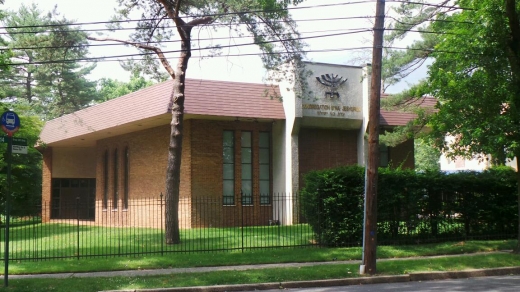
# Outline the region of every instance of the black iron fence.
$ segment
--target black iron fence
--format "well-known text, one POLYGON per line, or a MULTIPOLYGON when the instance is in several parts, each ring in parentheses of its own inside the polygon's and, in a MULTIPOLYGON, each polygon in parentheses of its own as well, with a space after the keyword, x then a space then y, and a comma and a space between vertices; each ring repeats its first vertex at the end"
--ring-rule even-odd
MULTIPOLYGON (((80 200, 52 205, 48 203, 38 206, 29 206, 21 212, 12 212, 16 214, 31 214, 23 216, 13 216, 10 221, 9 236, 9 260, 37 260, 65 258, 101 257, 196 252, 241 251, 256 249, 299 247, 316 247, 326 242, 326 238, 348 232, 351 239, 342 246, 361 246, 361 218, 354 223, 343 226, 340 231, 331 233, 330 215, 324 213, 309 221, 318 220, 313 226, 307 223, 299 195, 272 195, 269 201, 254 199, 247 205, 240 205, 241 200, 236 201, 237 205, 224 205, 221 198, 202 198, 180 199, 179 207, 180 244, 165 244, 165 202, 163 196, 129 201, 126 208, 114 208, 111 202, 87 202, 80 200)), ((515 237, 514 228, 500 232, 480 232, 470 237, 464 232, 467 218, 459 214, 436 216, 418 213, 416 204, 402 204, 399 208, 381 209, 378 230, 379 244, 410 244, 475 239, 502 239, 515 237)), ((1 216, 0 249, 4 251, 6 218, 1 216)), ((481 226, 492 223, 481 218, 478 222, 481 226)), ((343 203, 332 209, 341 210, 347 208, 343 203)), ((351 212, 360 212, 358 205, 351 212)), ((2 253, 2 261, 6 255, 2 253)), ((117 206, 123 206, 119 201, 117 206)))
MULTIPOLYGON (((310 227, 301 220, 298 196, 276 195, 269 202, 254 200, 247 205, 224 206, 221 199, 201 198, 181 199, 179 203, 179 221, 181 244, 165 244, 164 196, 129 201, 127 208, 121 209, 113 208, 110 201, 107 206, 100 202, 89 203, 78 199, 75 203, 55 205, 48 203, 38 206, 33 206, 29 212, 13 212, 33 215, 11 217, 9 235, 9 260, 37 260, 63 258, 78 258, 86 257, 161 254, 176 252, 194 252, 225 251, 303 246, 315 246, 317 242, 310 227)), ((5 236, 5 217, 2 217, 1 249, 4 250, 5 236)))

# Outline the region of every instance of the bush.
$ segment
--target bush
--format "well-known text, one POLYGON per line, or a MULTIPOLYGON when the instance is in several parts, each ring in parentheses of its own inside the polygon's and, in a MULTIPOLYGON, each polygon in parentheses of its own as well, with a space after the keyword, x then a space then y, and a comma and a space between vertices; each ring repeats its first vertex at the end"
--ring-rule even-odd
POLYGON ((363 190, 364 172, 363 168, 356 166, 348 166, 325 171, 315 171, 308 173, 305 177, 305 188, 301 191, 302 205, 304 216, 310 224, 318 238, 319 243, 329 246, 345 246, 355 244, 359 244, 362 233, 362 226, 358 223, 362 222, 363 216, 363 190))
MULTIPOLYGON (((514 236, 518 230, 518 213, 516 172, 510 168, 499 168, 478 172, 469 171, 449 174, 438 171, 418 172, 411 170, 395 170, 383 168, 379 170, 378 193, 378 242, 383 243, 419 242, 490 237, 505 237, 514 236)), ((341 246, 358 245, 362 242, 364 170, 361 166, 348 166, 334 169, 309 172, 305 177, 305 186, 301 192, 301 198, 303 215, 312 227, 320 244, 328 246, 341 246)))

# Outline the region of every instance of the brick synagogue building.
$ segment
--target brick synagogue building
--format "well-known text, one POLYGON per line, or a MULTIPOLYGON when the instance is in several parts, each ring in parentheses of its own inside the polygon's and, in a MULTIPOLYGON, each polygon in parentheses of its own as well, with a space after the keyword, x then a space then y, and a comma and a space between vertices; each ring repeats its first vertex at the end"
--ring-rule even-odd
MULTIPOLYGON (((355 164, 364 165, 367 153, 368 102, 370 93, 370 78, 365 67, 312 63, 305 63, 311 73, 307 80, 310 91, 309 96, 297 97, 291 83, 283 82, 276 86, 247 83, 187 79, 182 152, 179 216, 181 228, 232 225, 238 208, 245 213, 266 215, 249 217, 252 224, 267 224, 267 220, 275 220, 280 224, 293 224, 296 209, 293 201, 302 183, 302 176, 308 171, 355 164), (215 202, 203 212, 195 201, 205 199, 215 202), (284 194, 283 199, 272 199, 276 194, 284 194)), ((118 98, 101 103, 47 122, 40 135, 44 160, 43 168, 42 203, 50 208, 50 212, 42 212, 43 221, 60 220, 79 217, 100 224, 132 224, 136 226, 147 226, 151 221, 162 220, 160 194, 164 194, 171 116, 169 109, 172 81, 166 81, 118 98), (80 211, 65 208, 80 201, 80 211), (149 198, 155 198, 152 206, 140 202, 149 202, 149 198)), ((381 163, 414 168, 414 142, 410 140, 395 147, 381 147, 381 163)), ((381 110, 380 124, 383 130, 406 124, 414 115, 410 113, 381 110)), ((425 99, 424 103, 434 104, 432 99, 425 99)))

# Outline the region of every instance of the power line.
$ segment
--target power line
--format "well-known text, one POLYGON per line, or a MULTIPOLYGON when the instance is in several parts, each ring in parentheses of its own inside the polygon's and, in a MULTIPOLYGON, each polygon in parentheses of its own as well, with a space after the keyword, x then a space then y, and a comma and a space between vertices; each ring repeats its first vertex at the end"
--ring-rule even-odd
MULTIPOLYGON (((57 64, 71 62, 90 62, 94 61, 99 62, 118 62, 123 61, 115 58, 138 56, 155 55, 155 53, 140 53, 142 54, 137 54, 113 56, 108 56, 93 58, 87 58, 64 60, 59 60, 27 63, 5 64, 9 66, 24 65, 57 64)), ((410 50, 427 52, 431 54, 435 53, 452 54, 462 54, 478 56, 485 56, 488 54, 476 53, 471 53, 463 51, 438 50, 430 49, 424 49, 403 47, 383 46, 384 49, 406 50, 410 50)), ((277 55, 294 53, 296 52, 280 52, 266 53, 260 52, 262 53, 244 53, 236 54, 214 55, 191 56, 190 59, 200 59, 226 57, 242 57, 268 55, 277 55)), ((345 51, 368 50, 373 49, 372 45, 371 46, 357 47, 314 50, 302 50, 301 53, 321 53, 345 51)), ((173 57, 167 57, 168 60, 175 60, 180 57, 175 56, 173 57)), ((135 61, 145 60, 143 58, 133 59, 135 61)), ((168 53, 181 52, 179 51, 164 52, 168 53)))
POLYGON ((442 5, 430 3, 421 2, 417 2, 405 0, 388 0, 387 2, 401 3, 410 4, 420 5, 432 7, 443 8, 453 9, 462 10, 478 10, 476 9, 467 7, 463 7, 451 5, 450 6, 446 5, 442 5))
POLYGON ((413 32, 424 33, 429 34, 448 35, 464 36, 468 36, 471 34, 463 34, 447 32, 434 31, 422 30, 404 29, 391 28, 387 28, 384 30, 394 31, 413 32))
MULTIPOLYGON (((129 45, 119 42, 113 42, 115 43, 101 44, 91 44, 67 46, 43 46, 21 47, 13 47, 8 49, 15 50, 26 50, 49 49, 71 48, 88 47, 92 47, 115 46, 127 46, 129 45)), ((225 40, 232 40, 237 39, 252 38, 252 35, 243 35, 241 36, 232 36, 222 37, 204 38, 192 39, 192 41, 198 42, 202 41, 225 40)), ((343 31, 350 31, 371 30, 371 28, 351 28, 347 29, 337 29, 319 30, 313 31, 299 32, 299 34, 310 34, 330 32, 343 31)), ((156 41, 146 42, 146 44, 153 44, 174 43, 178 43, 182 40, 168 40, 166 41, 156 41)), ((268 36, 267 34, 265 35, 258 35, 261 36, 268 36)))
MULTIPOLYGON (((123 60, 113 59, 119 56, 112 56, 110 57, 88 58, 73 60, 63 60, 40 62, 25 63, 11 64, 5 64, 9 66, 18 65, 26 65, 33 64, 31 65, 51 64, 55 63, 60 64, 60 63, 76 61, 79 62, 90 62, 94 59, 102 59, 96 61, 101 62, 119 62, 123 60), (104 59, 106 58, 112 58, 110 59, 104 59)), ((232 57, 246 57, 250 56, 273 55, 277 55, 286 54, 286 52, 274 52, 272 53, 245 53, 235 54, 217 55, 191 56, 190 59, 205 59, 209 58, 232 57)), ((313 50, 303 50, 302 53, 323 53, 344 51, 363 50, 371 49, 373 47, 354 47, 350 48, 344 48, 313 50)), ((174 60, 180 58, 176 56, 174 57, 167 57, 166 59, 170 60, 174 60)), ((134 54, 137 56, 150 55, 148 54, 134 54)), ((132 59, 135 61, 143 60, 145 59, 132 59)))
MULTIPOLYGON (((256 10, 250 11, 234 12, 215 14, 202 15, 184 16, 189 18, 206 17, 210 17, 242 14, 259 13, 264 12, 264 13, 281 11, 292 10, 296 10, 314 8, 328 7, 348 5, 369 3, 372 2, 376 2, 373 0, 364 0, 362 1, 353 1, 340 3, 330 4, 322 4, 310 6, 302 6, 290 7, 285 9, 271 10, 256 10)), ((161 18, 150 18, 148 19, 137 19, 117 20, 107 21, 89 22, 75 23, 53 24, 39 25, 17 26, 8 26, 0 27, 0 29, 8 29, 31 28, 51 27, 70 26, 91 25, 104 24, 127 23, 131 22, 148 21, 158 20, 161 18)))
MULTIPOLYGON (((351 17, 324 18, 292 20, 295 22, 302 22, 325 21, 349 20, 358 19, 369 19, 373 17, 367 16, 353 16, 351 17)), ((109 28, 97 29, 85 29, 71 30, 77 32, 89 32, 116 31, 120 31, 133 30, 131 31, 140 30, 145 30, 150 28, 133 27, 135 28, 121 28, 113 29, 109 28)), ((0 32, 0 35, 7 35, 30 34, 35 34, 49 32, 54 32, 49 30, 34 30, 32 31, 24 31, 4 32, 0 32)), ((208 24, 200 27, 202 28, 210 26, 215 27, 222 26, 227 28, 230 24, 214 23, 216 24, 208 24)), ((164 26, 156 27, 154 28, 166 29, 173 28, 177 28, 174 24, 173 26, 164 26)), ((251 24, 260 24, 263 22, 253 22, 251 24)), ((281 23, 287 21, 281 20, 275 22, 281 23)), ((235 25, 240 25, 245 23, 238 23, 235 25)))
MULTIPOLYGON (((459 21, 443 19, 428 19, 424 21, 427 22, 441 22, 450 23, 469 24, 474 25, 475 23, 467 21, 459 21)), ((415 23, 410 23, 404 22, 392 16, 388 16, 388 14, 386 17, 391 19, 398 23, 406 25, 418 25, 415 23)))
MULTIPOLYGON (((33 65, 40 64, 65 63, 67 62, 90 61, 94 61, 100 59, 106 59, 128 57, 140 56, 151 55, 155 55, 155 52, 146 52, 148 53, 131 54, 112 56, 97 57, 62 60, 42 61, 22 63, 12 64, 6 64, 9 65, 18 65, 25 64, 23 65, 35 64, 33 65)), ((369 28, 364 30, 344 33, 340 33, 325 35, 306 37, 294 39, 289 39, 270 41, 259 42, 263 44, 272 43, 276 43, 286 41, 298 40, 307 39, 328 37, 335 36, 367 32, 371 31, 369 28)), ((258 45, 258 43, 244 43, 246 44, 241 44, 222 46, 216 46, 204 48, 195 48, 191 51, 197 51, 227 48, 239 47, 243 46, 258 45)), ((176 53, 182 52, 182 50, 175 50, 171 51, 163 51, 163 54, 176 53)))

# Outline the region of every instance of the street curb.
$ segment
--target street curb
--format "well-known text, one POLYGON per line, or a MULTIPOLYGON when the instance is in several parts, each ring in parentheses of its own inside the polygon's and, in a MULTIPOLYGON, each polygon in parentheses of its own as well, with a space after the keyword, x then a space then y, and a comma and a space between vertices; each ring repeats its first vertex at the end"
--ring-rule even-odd
POLYGON ((461 271, 441 272, 428 272, 414 273, 410 274, 410 281, 426 281, 433 280, 452 279, 465 278, 478 277, 493 276, 512 275, 516 275, 520 274, 520 267, 503 267, 505 268, 483 269, 477 269, 461 271))
POLYGON ((244 284, 232 285, 198 286, 193 287, 171 288, 143 289, 121 290, 107 290, 98 292, 214 292, 237 291, 247 291, 275 289, 296 288, 327 287, 355 285, 360 285, 417 281, 425 281, 479 277, 491 276, 516 275, 520 275, 520 266, 516 267, 511 267, 487 269, 478 269, 461 271, 439 272, 429 272, 413 273, 406 275, 384 276, 379 276, 339 279, 306 281, 298 281, 275 283, 244 284))

